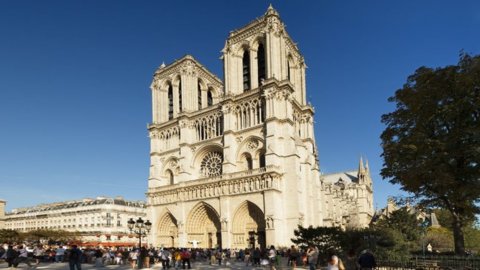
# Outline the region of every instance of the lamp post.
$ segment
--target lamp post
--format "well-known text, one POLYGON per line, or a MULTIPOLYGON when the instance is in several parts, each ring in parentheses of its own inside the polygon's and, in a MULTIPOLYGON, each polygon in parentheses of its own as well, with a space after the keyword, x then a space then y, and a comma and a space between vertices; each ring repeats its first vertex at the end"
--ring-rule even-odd
MULTIPOLYGON (((149 232, 151 228, 151 223, 148 219, 145 223, 141 217, 134 221, 132 217, 127 223, 129 229, 131 233, 135 233, 136 235, 139 239, 139 243, 140 255, 141 255, 142 239, 142 237, 146 237, 149 232)), ((138 259, 139 264, 138 266, 140 270, 143 266, 143 257, 141 256, 140 257, 139 261, 138 259)))

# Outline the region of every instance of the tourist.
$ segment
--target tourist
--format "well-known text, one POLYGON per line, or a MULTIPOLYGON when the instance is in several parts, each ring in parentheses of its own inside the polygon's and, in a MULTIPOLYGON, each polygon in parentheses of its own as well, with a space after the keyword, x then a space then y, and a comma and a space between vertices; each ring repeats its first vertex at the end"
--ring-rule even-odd
POLYGON ((187 264, 189 270, 190 268, 191 270, 191 261, 190 263, 191 254, 187 249, 183 249, 183 251, 181 253, 182 265, 182 267, 184 270, 187 264))
POLYGON ((20 263, 24 263, 28 265, 31 269, 32 266, 28 257, 28 252, 25 246, 19 246, 18 249, 18 256, 15 261, 13 265, 16 268, 20 263))
POLYGON ((332 255, 329 260, 327 264, 327 270, 345 270, 345 268, 342 261, 336 255, 332 255))
POLYGON ((14 264, 18 256, 18 253, 16 249, 14 249, 13 245, 9 245, 7 250, 6 253, 6 262, 8 263, 8 267, 12 267, 14 264))
POLYGON ((358 268, 357 262, 355 254, 355 250, 351 248, 347 254, 344 265, 346 269, 347 270, 357 270, 358 268))
POLYGON ((252 253, 253 265, 254 266, 260 266, 260 262, 261 254, 260 250, 258 247, 254 249, 252 253))
POLYGON ((288 265, 291 265, 293 269, 294 268, 296 267, 298 258, 299 256, 299 252, 297 248, 293 245, 292 244, 288 257, 288 265))
POLYGON ((33 255, 36 261, 36 262, 37 267, 43 258, 44 256, 44 250, 42 246, 40 244, 36 246, 33 251, 33 255))
POLYGON ((360 265, 360 269, 363 270, 371 270, 375 268, 376 266, 376 262, 374 257, 370 250, 367 249, 367 250, 362 251, 362 252, 358 260, 358 264, 360 265))
POLYGON ((65 250, 66 249, 62 247, 64 246, 60 246, 56 249, 55 258, 55 262, 59 263, 62 262, 63 262, 64 258, 65 250))
POLYGON ((275 270, 276 256, 276 251, 273 245, 272 244, 268 252, 268 257, 269 261, 270 269, 275 270))
POLYGON ((70 270, 76 270, 81 270, 81 262, 83 253, 82 252, 76 245, 72 245, 72 247, 69 253, 69 259, 68 257, 70 270))
POLYGON ((130 251, 129 255, 129 259, 131 264, 132 269, 136 269, 137 265, 138 255, 138 251, 134 249, 135 250, 130 251))
POLYGON ((307 259, 309 267, 309 270, 315 270, 318 259, 319 252, 317 247, 310 245, 307 251, 307 259))

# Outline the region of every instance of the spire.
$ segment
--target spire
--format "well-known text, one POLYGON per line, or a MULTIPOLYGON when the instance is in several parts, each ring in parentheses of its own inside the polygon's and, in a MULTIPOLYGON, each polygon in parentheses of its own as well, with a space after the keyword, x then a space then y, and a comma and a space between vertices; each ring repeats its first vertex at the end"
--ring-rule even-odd
POLYGON ((359 166, 358 173, 360 174, 365 172, 365 169, 363 163, 363 159, 361 155, 360 157, 359 166))
POLYGON ((369 173, 369 164, 368 159, 366 159, 365 168, 366 172, 369 173))
POLYGON ((279 16, 278 12, 274 9, 271 3, 270 4, 265 14, 266 15, 274 15, 279 16))
POLYGON ((164 62, 162 60, 162 64, 160 65, 160 69, 164 68, 166 66, 164 62))

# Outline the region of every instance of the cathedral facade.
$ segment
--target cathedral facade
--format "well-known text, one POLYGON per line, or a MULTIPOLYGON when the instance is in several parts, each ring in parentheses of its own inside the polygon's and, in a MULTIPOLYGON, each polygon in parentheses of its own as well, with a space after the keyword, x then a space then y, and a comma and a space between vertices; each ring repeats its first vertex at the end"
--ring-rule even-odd
POLYGON ((313 120, 314 108, 306 102, 305 61, 299 50, 286 31, 277 11, 270 6, 265 14, 243 27, 230 33, 222 53, 224 81, 215 76, 191 56, 186 56, 166 66, 162 64, 155 72, 151 86, 152 94, 153 121, 148 127, 151 144, 151 162, 147 196, 147 215, 153 224, 149 242, 155 246, 174 247, 232 248, 263 247, 270 245, 290 245, 293 232, 299 225, 355 227, 367 226, 373 213, 372 200, 372 185, 368 169, 361 161, 358 172, 337 174, 328 176, 320 173, 315 142, 313 120))

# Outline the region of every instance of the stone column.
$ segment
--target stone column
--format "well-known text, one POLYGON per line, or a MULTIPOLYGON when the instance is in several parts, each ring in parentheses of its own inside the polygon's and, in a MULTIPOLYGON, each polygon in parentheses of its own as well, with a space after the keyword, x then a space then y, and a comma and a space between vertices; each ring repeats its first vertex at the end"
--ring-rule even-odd
POLYGON ((250 52, 250 73, 251 89, 254 89, 258 87, 259 86, 258 77, 258 50, 256 49, 251 49, 250 52))

